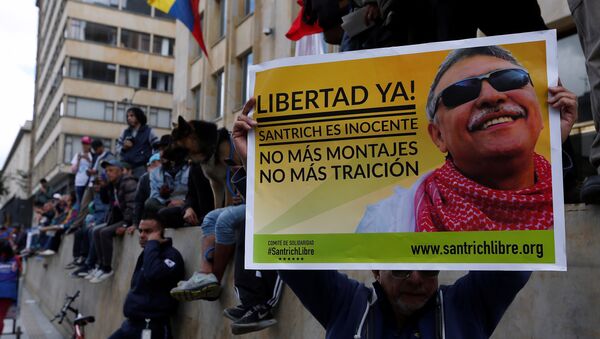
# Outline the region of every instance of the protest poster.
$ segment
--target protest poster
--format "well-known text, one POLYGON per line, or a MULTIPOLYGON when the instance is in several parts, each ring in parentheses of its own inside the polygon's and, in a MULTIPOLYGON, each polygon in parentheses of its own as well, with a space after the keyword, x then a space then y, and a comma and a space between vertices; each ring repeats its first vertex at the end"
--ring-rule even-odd
POLYGON ((248 139, 248 177, 246 221, 246 267, 257 269, 399 269, 566 270, 565 240, 560 129, 560 114, 547 104, 549 86, 556 86, 558 80, 555 30, 342 53, 280 59, 253 66, 250 70, 256 105, 251 115, 259 123, 248 139))

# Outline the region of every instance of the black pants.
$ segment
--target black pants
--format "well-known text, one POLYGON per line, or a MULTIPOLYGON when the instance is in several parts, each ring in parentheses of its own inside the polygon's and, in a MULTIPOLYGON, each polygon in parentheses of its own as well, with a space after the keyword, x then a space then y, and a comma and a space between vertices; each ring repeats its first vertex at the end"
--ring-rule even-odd
POLYGON ((253 306, 261 304, 267 305, 271 307, 275 307, 279 300, 283 286, 283 283, 275 270, 266 270, 262 271, 252 270, 246 270, 244 267, 245 241, 245 227, 241 225, 236 245, 234 269, 235 269, 234 283, 242 305, 247 306, 253 306))
POLYGON ((89 252, 89 237, 88 226, 84 224, 84 225, 77 230, 74 234, 73 253, 73 258, 83 257, 87 257, 89 252))
POLYGON ((158 212, 161 218, 165 223, 165 227, 170 228, 180 228, 184 226, 183 216, 185 212, 184 208, 180 206, 174 207, 165 207, 161 208, 158 212))
MULTIPOLYGON (((118 330, 115 331, 108 339, 137 339, 141 338, 142 331, 147 327, 145 321, 131 321, 126 319, 118 330)), ((173 339, 169 321, 150 321, 149 327, 151 330, 151 339, 173 339)))
POLYGON ((63 230, 57 230, 53 236, 48 237, 45 245, 45 249, 49 249, 58 252, 61 241, 61 238, 65 231, 63 230))

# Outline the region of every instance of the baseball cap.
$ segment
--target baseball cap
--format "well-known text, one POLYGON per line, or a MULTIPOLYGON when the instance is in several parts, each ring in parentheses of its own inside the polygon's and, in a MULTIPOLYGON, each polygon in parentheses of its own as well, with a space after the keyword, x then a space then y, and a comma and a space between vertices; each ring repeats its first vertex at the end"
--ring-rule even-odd
POLYGON ((103 168, 105 168, 109 166, 115 166, 121 168, 123 168, 123 164, 117 159, 113 159, 109 160, 106 160, 102 161, 101 166, 103 168))
POLYGON ((160 161, 160 153, 156 152, 158 153, 154 153, 149 159, 147 163, 147 166, 149 166, 155 161, 160 161))
POLYGON ((82 144, 86 144, 88 145, 92 143, 92 139, 88 136, 84 136, 81 138, 81 142, 82 144))
POLYGON ((57 193, 54 193, 52 197, 54 199, 60 200, 62 198, 61 194, 57 193))

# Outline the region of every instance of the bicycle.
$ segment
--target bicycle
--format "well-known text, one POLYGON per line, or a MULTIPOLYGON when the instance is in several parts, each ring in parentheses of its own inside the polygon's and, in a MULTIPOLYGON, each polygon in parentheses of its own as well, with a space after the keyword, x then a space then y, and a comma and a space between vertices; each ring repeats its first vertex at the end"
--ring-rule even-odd
POLYGON ((76 317, 73 322, 74 333, 72 337, 74 339, 85 339, 85 325, 96 322, 94 316, 84 316, 75 308, 71 306, 71 305, 79 295, 80 291, 79 290, 72 296, 67 296, 63 305, 59 313, 55 315, 51 322, 53 322, 58 318, 58 324, 62 324, 62 323, 69 312, 73 313, 76 317))

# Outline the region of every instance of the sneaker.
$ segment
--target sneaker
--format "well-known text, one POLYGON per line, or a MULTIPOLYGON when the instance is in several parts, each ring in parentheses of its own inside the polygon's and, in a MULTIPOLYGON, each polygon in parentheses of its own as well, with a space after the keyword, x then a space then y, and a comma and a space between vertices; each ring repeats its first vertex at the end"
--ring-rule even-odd
POLYGON ((214 274, 210 273, 210 274, 195 272, 187 281, 183 281, 170 291, 172 297, 180 301, 189 301, 202 299, 204 300, 213 301, 219 298, 221 291, 220 285, 214 274))
POLYGON ((223 315, 227 318, 233 321, 237 321, 243 317, 250 309, 251 307, 246 306, 241 304, 234 307, 227 308, 223 311, 223 315))
POLYGON ((110 277, 114 275, 114 270, 111 270, 107 272, 103 271, 105 270, 101 270, 99 271, 102 273, 95 277, 90 280, 90 283, 98 283, 102 282, 110 277))
POLYGON ((231 324, 231 328, 232 334, 237 335, 243 334, 251 332, 259 331, 268 327, 275 325, 278 321, 272 315, 271 308, 265 305, 257 305, 250 310, 240 319, 236 321, 231 324))
POLYGON ((90 270, 88 267, 84 266, 82 266, 75 270, 76 271, 71 272, 70 276, 74 278, 83 278, 87 276, 90 270))
POLYGON ((76 259, 66 265, 65 266, 64 268, 68 270, 73 269, 79 266, 78 265, 77 259, 76 259))
POLYGON ((586 178, 582 186, 580 194, 581 195, 581 199, 584 203, 589 204, 600 204, 600 175, 593 175, 595 176, 590 176, 586 178))
POLYGON ((45 250, 38 253, 38 255, 43 256, 51 256, 55 254, 56 254, 56 252, 50 249, 45 250))
POLYGON ((84 279, 89 280, 90 280, 97 276, 96 275, 100 274, 99 271, 101 272, 102 271, 98 268, 93 268, 89 270, 88 269, 88 273, 85 277, 84 275, 84 279))

